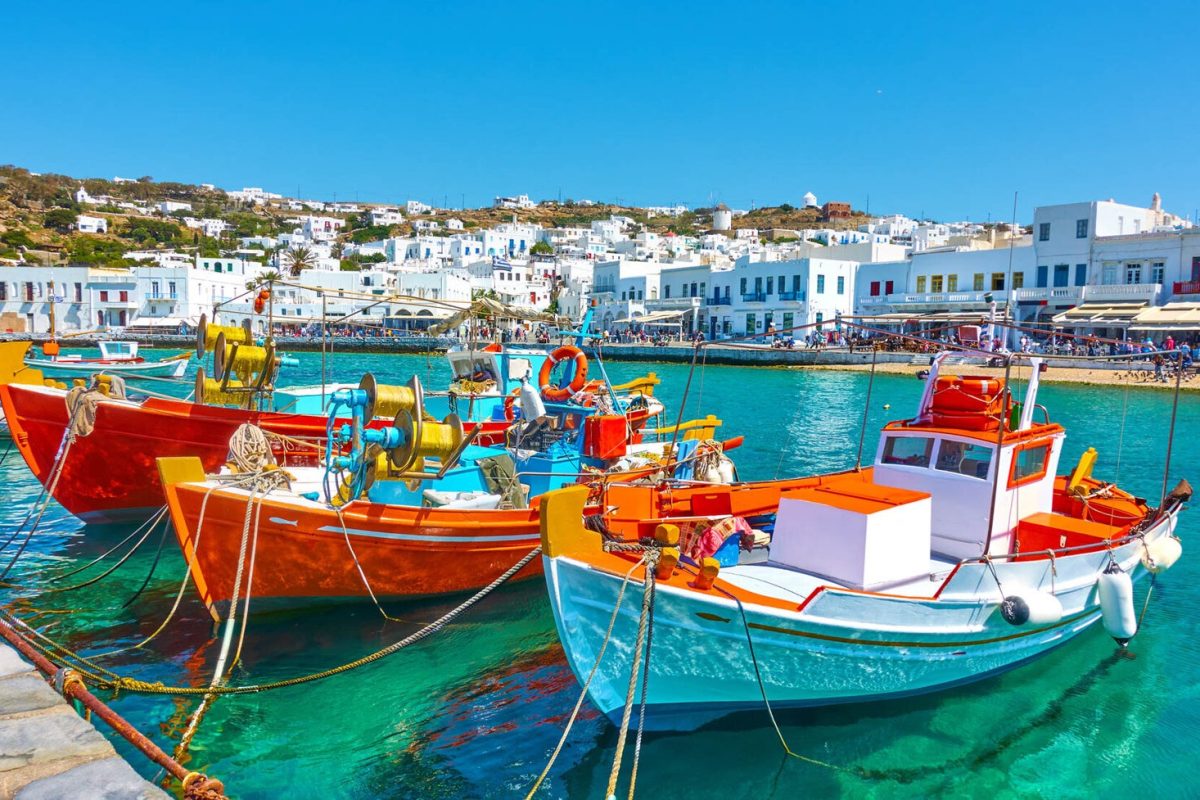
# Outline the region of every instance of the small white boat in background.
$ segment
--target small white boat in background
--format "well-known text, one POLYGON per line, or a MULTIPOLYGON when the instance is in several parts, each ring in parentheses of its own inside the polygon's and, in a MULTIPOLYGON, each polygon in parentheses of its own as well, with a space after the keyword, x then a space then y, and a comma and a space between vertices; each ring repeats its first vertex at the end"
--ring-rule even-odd
POLYGON ((1122 645, 1137 631, 1133 581, 1171 566, 1182 551, 1172 531, 1191 490, 1184 481, 1156 508, 1092 474, 1097 452, 1090 448, 1070 474, 1055 476, 1066 431, 1048 418, 1036 422, 1037 363, 1021 406, 1001 378, 940 376, 941 357, 935 360, 916 417, 885 426, 872 467, 797 479, 717 486, 608 486, 603 524, 580 524, 587 490, 570 487, 543 497, 542 534, 545 578, 559 636, 570 666, 598 710, 618 720, 626 705, 639 625, 652 618, 652 649, 647 659, 646 728, 687 729, 738 710, 822 705, 901 697, 965 684, 1020 666, 1067 642, 1097 622, 1122 645), (641 542, 658 557, 652 605, 643 604, 641 552, 607 547, 610 542, 641 542))
POLYGON ((26 358, 24 363, 28 366, 40 370, 48 378, 68 378, 87 377, 99 372, 126 377, 142 376, 168 378, 181 378, 186 373, 190 356, 186 354, 155 361, 148 361, 138 354, 138 342, 103 340, 96 343, 100 351, 100 358, 88 358, 75 354, 60 354, 58 342, 52 340, 43 345, 44 358, 26 358))

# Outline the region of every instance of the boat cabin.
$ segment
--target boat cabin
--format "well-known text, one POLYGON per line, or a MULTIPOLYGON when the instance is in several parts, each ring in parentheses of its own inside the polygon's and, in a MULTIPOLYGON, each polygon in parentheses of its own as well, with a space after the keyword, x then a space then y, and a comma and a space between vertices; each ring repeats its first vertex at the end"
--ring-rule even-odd
POLYGON ((1036 369, 1021 404, 1012 404, 1000 378, 940 376, 936 368, 928 379, 916 418, 888 424, 882 433, 874 462, 873 483, 928 494, 931 500, 931 552, 956 559, 1011 553, 1014 533, 1021 518, 1053 510, 1054 482, 1065 433, 1059 424, 1033 422, 1038 381, 1036 369))
POLYGON ((136 361, 141 360, 138 355, 139 343, 132 341, 119 341, 103 340, 96 343, 100 350, 101 359, 109 361, 136 361))
POLYGON ((494 385, 473 393, 480 394, 498 394, 502 396, 519 387, 522 377, 534 381, 548 354, 544 350, 507 347, 501 349, 496 345, 488 345, 497 349, 451 350, 446 354, 453 372, 452 383, 457 385, 468 384, 486 384, 490 381, 494 385))

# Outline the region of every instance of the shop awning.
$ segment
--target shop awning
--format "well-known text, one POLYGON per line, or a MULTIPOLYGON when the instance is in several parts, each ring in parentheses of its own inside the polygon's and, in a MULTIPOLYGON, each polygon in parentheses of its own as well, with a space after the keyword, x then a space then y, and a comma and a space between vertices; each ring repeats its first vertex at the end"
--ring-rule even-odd
POLYGON ((615 324, 631 324, 635 323, 644 324, 665 324, 670 321, 677 320, 685 314, 691 312, 691 309, 684 311, 665 311, 653 312, 639 316, 634 316, 627 318, 616 320, 615 324))
POLYGON ((192 318, 188 319, 175 316, 169 316, 165 317, 140 317, 134 320, 126 329, 132 330, 143 328, 147 329, 170 328, 178 328, 181 324, 185 324, 191 327, 195 327, 198 323, 198 319, 192 318))
POLYGON ((1067 326, 1128 327, 1136 316, 1146 308, 1147 302, 1110 303, 1084 303, 1054 316, 1053 321, 1056 325, 1067 326))
MULTIPOLYGON (((908 322, 917 323, 925 322, 942 323, 988 324, 989 319, 989 311, 978 311, 932 312, 923 314, 908 312, 892 312, 874 315, 844 315, 844 319, 865 323, 900 324, 908 322)), ((1012 318, 1003 308, 998 308, 995 320, 1000 321, 1012 318)))
POLYGON ((1129 329, 1135 331, 1200 331, 1200 303, 1190 302, 1174 302, 1163 306, 1146 308, 1136 315, 1129 329))

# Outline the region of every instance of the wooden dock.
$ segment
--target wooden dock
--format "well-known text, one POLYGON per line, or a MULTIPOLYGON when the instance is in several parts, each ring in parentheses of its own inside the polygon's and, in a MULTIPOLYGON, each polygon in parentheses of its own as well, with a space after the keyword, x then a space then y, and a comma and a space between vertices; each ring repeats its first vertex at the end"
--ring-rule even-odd
POLYGON ((141 777, 114 749, 107 739, 71 707, 28 662, 22 659, 14 649, 0 641, 0 800, 165 800, 170 796, 141 777))

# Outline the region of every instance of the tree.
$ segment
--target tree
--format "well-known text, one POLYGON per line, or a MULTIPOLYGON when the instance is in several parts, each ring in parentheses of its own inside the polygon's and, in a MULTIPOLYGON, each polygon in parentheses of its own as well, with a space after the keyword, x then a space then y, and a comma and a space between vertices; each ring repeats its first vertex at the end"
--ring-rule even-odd
POLYGON ((289 251, 285 255, 286 263, 293 277, 298 277, 304 269, 309 269, 315 267, 317 262, 317 258, 315 253, 310 248, 302 246, 289 251))
POLYGON ((64 208, 56 208, 46 213, 44 217, 43 224, 47 227, 65 233, 72 229, 76 221, 77 215, 74 211, 64 208))
POLYGON ((258 278, 247 282, 246 286, 247 290, 253 291, 260 286, 264 286, 273 281, 279 281, 284 280, 278 271, 270 270, 260 274, 258 278))
POLYGON ((550 244, 544 241, 537 241, 530 249, 530 253, 533 255, 553 255, 554 249, 550 244))

